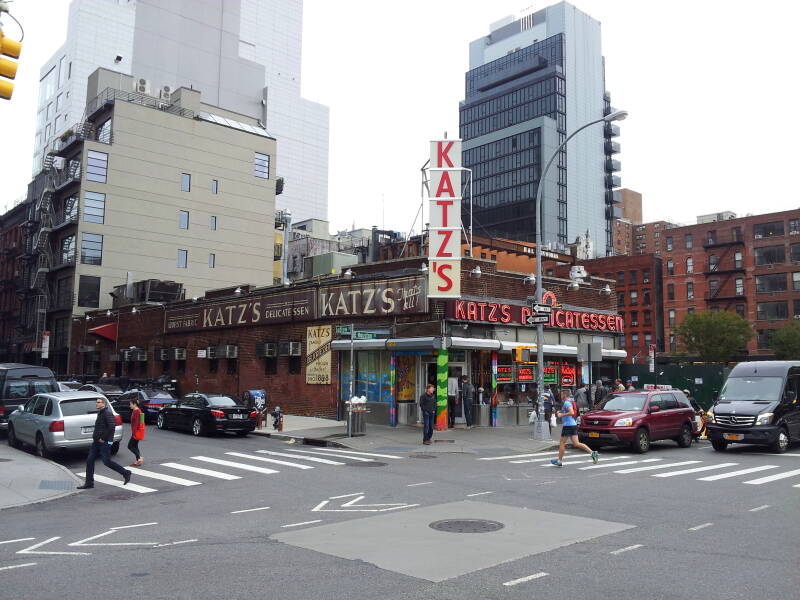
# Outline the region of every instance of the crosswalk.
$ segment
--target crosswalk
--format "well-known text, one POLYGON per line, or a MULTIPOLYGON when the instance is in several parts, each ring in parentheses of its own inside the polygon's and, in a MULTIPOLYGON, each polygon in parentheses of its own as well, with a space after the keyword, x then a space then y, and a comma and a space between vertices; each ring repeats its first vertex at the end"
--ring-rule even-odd
MULTIPOLYGON (((601 462, 587 466, 579 466, 585 463, 593 463, 586 453, 570 451, 565 454, 562 466, 576 465, 575 469, 579 471, 606 471, 620 475, 631 475, 638 474, 661 479, 679 477, 691 477, 700 482, 711 482, 734 480, 748 485, 755 486, 790 480, 793 488, 800 488, 800 469, 787 469, 785 464, 764 464, 746 467, 737 462, 717 462, 696 458, 701 455, 680 454, 669 457, 688 460, 666 460, 662 457, 634 458, 628 455, 601 454, 601 462), (764 476, 755 477, 756 473, 764 476)), ((558 451, 546 451, 526 454, 516 454, 476 458, 480 461, 495 461, 513 465, 523 465, 545 469, 554 467, 549 462, 558 455, 558 451)))
MULTIPOLYGON (((306 471, 324 466, 337 467, 353 463, 376 462, 380 459, 403 460, 404 456, 356 451, 334 448, 318 448, 314 450, 288 449, 283 451, 259 450, 252 452, 225 452, 220 456, 191 455, 185 462, 160 462, 145 469, 140 467, 132 468, 133 481, 124 486, 122 480, 95 474, 95 483, 124 489, 135 493, 144 494, 173 489, 171 486, 192 487, 203 485, 207 478, 228 481, 237 480, 248 475, 275 475, 285 471, 306 471)), ((78 476, 85 477, 85 472, 76 472, 78 476)))

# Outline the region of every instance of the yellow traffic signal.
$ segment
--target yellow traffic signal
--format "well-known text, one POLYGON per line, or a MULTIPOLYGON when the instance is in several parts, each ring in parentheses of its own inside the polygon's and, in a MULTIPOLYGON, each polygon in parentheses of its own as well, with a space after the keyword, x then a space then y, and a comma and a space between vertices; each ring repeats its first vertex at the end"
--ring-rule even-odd
POLYGON ((18 59, 22 48, 22 43, 11 39, 5 36, 0 29, 0 77, 5 78, 0 80, 0 98, 6 99, 10 99, 13 93, 14 88, 14 84, 5 79, 13 80, 16 76, 18 63, 1 57, 8 56, 12 58, 18 59))

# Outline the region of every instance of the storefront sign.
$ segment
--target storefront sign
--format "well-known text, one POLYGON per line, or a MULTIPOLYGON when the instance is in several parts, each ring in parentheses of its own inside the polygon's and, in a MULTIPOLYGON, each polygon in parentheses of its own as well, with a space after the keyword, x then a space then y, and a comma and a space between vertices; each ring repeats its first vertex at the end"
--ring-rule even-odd
POLYGON ((513 371, 513 367, 509 365, 497 365, 496 383, 510 383, 514 381, 513 371))
POLYGON ((428 296, 434 298, 460 298, 461 256, 461 140, 433 140, 430 145, 430 188, 429 207, 430 221, 428 251, 429 263, 428 296))
POLYGON ((405 279, 356 282, 320 288, 318 302, 320 318, 328 318, 357 316, 361 317, 411 314, 427 312, 427 301, 423 277, 410 277, 405 279))
POLYGON ((326 385, 331 383, 331 350, 332 328, 330 324, 323 326, 307 327, 307 342, 306 383, 313 385, 326 385))
POLYGON ((531 382, 536 381, 536 375, 534 367, 528 366, 517 365, 517 382, 531 382))
MULTIPOLYGON (((532 314, 530 307, 526 306, 495 302, 483 302, 459 300, 447 302, 446 313, 448 318, 460 321, 525 325, 527 317, 532 314)), ((619 315, 591 312, 567 310, 562 308, 556 308, 552 312, 546 326, 554 328, 617 332, 623 332, 623 319, 619 315)))

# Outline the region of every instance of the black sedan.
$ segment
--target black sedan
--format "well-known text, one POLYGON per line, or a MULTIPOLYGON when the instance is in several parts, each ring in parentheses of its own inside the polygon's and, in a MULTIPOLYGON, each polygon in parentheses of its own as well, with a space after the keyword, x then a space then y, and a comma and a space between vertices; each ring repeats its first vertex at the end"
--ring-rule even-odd
POLYGON ((124 422, 129 422, 131 413, 130 404, 130 400, 137 400, 145 416, 145 423, 156 423, 158 412, 165 406, 177 402, 179 399, 167 391, 155 389, 134 389, 125 393, 115 401, 112 402, 114 409, 122 418, 124 422))
POLYGON ((101 383, 94 383, 90 384, 85 384, 79 387, 77 391, 91 391, 103 394, 111 403, 117 400, 124 394, 123 390, 119 386, 101 383))
POLYGON ((244 436, 255 429, 257 412, 237 403, 231 398, 223 395, 194 393, 186 396, 178 402, 164 407, 159 411, 156 423, 159 429, 182 429, 190 431, 197 437, 206 433, 229 431, 234 432, 240 436, 244 436))

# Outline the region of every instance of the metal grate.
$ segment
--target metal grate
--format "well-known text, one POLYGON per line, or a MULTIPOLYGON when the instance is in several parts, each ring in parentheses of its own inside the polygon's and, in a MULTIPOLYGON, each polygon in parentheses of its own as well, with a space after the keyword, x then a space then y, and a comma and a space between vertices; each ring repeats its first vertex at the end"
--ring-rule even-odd
POLYGON ((434 530, 451 533, 487 533, 497 531, 504 528, 504 524, 496 521, 477 519, 452 519, 436 521, 428 525, 434 530))
POLYGON ((735 426, 752 426, 755 422, 755 416, 741 415, 725 415, 715 414, 715 420, 717 424, 735 426))

